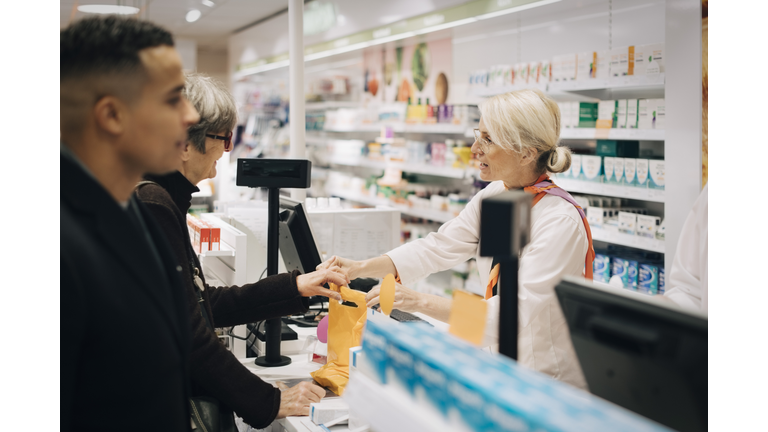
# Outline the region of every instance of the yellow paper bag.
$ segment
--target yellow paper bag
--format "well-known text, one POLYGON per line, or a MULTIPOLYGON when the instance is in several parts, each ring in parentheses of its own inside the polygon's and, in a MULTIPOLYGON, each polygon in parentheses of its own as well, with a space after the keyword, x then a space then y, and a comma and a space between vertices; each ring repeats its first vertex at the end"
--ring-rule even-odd
POLYGON ((342 395, 349 378, 349 348, 361 345, 361 338, 367 315, 366 310, 365 293, 330 284, 331 290, 339 292, 345 302, 355 303, 357 307, 346 306, 330 300, 329 312, 328 331, 327 364, 310 374, 319 384, 329 389, 338 395, 342 395))

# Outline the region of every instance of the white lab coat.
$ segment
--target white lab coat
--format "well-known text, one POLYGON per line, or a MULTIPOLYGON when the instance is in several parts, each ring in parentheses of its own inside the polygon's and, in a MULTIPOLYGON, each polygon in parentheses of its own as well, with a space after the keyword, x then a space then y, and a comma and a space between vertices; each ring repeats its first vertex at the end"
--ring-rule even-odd
POLYGON ((667 288, 664 295, 681 306, 708 312, 708 183, 703 189, 696 201, 683 226, 667 282, 667 288))
MULTIPOLYGON (((588 247, 587 235, 579 213, 572 204, 559 197, 547 195, 532 208, 531 242, 524 248, 520 258, 519 281, 519 317, 518 360, 520 364, 586 390, 586 383, 571 342, 566 322, 554 292, 554 286, 566 275, 581 276, 588 247)), ((457 217, 443 224, 436 233, 431 233, 426 237, 401 246, 387 253, 394 263, 402 283, 406 286, 433 273, 448 269, 472 257, 476 257, 482 287, 486 287, 493 259, 478 256, 481 199, 506 191, 502 181, 492 183, 474 197, 457 217)), ((499 297, 495 296, 488 300, 488 312, 484 344, 498 350, 498 332, 499 297)))

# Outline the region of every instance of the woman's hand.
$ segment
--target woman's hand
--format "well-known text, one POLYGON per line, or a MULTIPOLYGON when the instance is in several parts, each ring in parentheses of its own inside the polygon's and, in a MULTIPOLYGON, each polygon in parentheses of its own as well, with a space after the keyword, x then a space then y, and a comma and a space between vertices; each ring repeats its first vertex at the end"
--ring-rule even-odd
POLYGON ((339 286, 344 286, 349 284, 349 279, 346 272, 337 266, 330 266, 329 268, 315 271, 304 275, 300 275, 296 278, 296 282, 299 292, 302 297, 307 297, 319 295, 334 299, 338 301, 342 300, 340 293, 328 289, 322 286, 327 283, 333 283, 339 286))
POLYGON ((279 382, 278 386, 281 390, 281 399, 279 411, 277 417, 279 419, 291 416, 305 416, 309 415, 310 407, 310 403, 320 402, 326 393, 325 389, 308 381, 304 381, 289 389, 283 384, 279 382))
MULTIPOLYGON (((406 287, 396 282, 395 287, 395 296, 393 308, 405 312, 421 312, 422 306, 422 294, 406 287)), ((380 285, 373 288, 366 296, 367 307, 371 307, 379 303, 380 291, 381 285, 380 285)))
POLYGON ((345 271, 350 280, 353 280, 359 277, 360 262, 336 256, 334 256, 317 266, 316 270, 328 269, 334 266, 338 267, 344 271, 345 271))

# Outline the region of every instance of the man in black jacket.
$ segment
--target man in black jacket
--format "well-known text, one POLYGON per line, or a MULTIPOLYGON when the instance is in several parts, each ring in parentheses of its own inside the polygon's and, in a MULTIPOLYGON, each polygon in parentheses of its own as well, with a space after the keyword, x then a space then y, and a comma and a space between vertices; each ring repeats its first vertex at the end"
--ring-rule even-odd
POLYGON ((199 121, 199 115, 181 94, 184 84, 181 62, 168 32, 152 24, 138 20, 110 17, 84 19, 61 31, 60 68, 61 155, 60 168, 61 399, 61 429, 65 431, 116 430, 151 430, 178 431, 190 429, 188 367, 190 332, 177 264, 159 229, 145 207, 132 196, 133 189, 145 173, 163 173, 177 170, 189 126, 199 121))

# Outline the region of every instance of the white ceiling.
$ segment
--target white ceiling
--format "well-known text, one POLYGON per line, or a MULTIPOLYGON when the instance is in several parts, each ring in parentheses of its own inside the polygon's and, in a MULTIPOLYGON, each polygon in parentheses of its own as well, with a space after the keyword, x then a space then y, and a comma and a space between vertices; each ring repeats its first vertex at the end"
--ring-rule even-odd
POLYGON ((166 28, 179 38, 196 40, 199 48, 226 49, 228 37, 237 29, 287 8, 288 0, 213 0, 215 6, 211 7, 205 6, 201 0, 66 0, 60 0, 60 23, 62 28, 69 24, 74 11, 74 20, 90 15, 76 11, 75 5, 98 4, 119 4, 141 8, 141 18, 148 19, 166 28), (202 13, 202 17, 194 23, 186 23, 185 16, 190 9, 199 9, 202 13))

